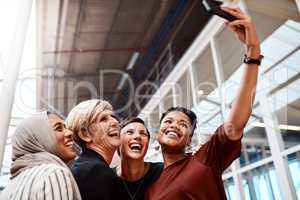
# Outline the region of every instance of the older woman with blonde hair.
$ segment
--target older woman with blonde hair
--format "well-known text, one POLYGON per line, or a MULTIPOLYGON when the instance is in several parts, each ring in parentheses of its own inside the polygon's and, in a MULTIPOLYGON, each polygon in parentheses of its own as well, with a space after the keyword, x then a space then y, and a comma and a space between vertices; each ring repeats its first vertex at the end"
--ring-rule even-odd
POLYGON ((77 159, 71 164, 71 170, 79 187, 79 189, 83 199, 91 200, 96 199, 108 200, 121 199, 118 195, 118 191, 120 183, 120 180, 109 166, 112 160, 114 154, 120 144, 119 131, 119 122, 113 112, 112 106, 106 101, 94 99, 90 100, 84 101, 74 107, 69 114, 66 121, 68 128, 74 132, 73 139, 81 147, 81 152, 77 159))

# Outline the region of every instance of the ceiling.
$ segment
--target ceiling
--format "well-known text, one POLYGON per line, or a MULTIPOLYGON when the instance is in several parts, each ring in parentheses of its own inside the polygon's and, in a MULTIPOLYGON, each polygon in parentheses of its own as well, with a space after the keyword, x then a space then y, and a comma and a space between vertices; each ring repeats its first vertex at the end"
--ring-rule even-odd
MULTIPOLYGON (((121 116, 133 115, 137 114, 138 110, 133 102, 138 85, 147 80, 160 84, 171 70, 207 22, 211 16, 205 13, 200 1, 172 0, 149 0, 145 1, 137 0, 47 0, 38 2, 38 31, 40 40, 39 47, 41 53, 39 61, 43 76, 38 85, 39 108, 55 109, 65 115, 74 105, 83 100, 93 98, 102 98, 111 102, 121 116), (137 56, 130 70, 127 64, 131 62, 133 54, 137 56), (172 64, 164 64, 172 58, 172 64), (128 76, 123 77, 125 72, 128 76), (130 83, 126 77, 132 81, 130 83)), ((148 95, 154 92, 144 89, 138 90, 148 95)), ((148 101, 142 101, 142 106, 148 101)))

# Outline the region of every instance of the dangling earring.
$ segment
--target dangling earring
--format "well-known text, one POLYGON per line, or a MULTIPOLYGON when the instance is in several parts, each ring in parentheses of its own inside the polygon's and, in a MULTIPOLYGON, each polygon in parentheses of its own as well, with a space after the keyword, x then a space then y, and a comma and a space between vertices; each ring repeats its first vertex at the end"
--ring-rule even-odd
POLYGON ((156 145, 154 149, 157 151, 161 150, 160 149, 160 145, 157 145, 157 147, 156 145))
POLYGON ((190 146, 189 144, 186 148, 185 152, 188 153, 190 153, 192 150, 191 144, 190 146))

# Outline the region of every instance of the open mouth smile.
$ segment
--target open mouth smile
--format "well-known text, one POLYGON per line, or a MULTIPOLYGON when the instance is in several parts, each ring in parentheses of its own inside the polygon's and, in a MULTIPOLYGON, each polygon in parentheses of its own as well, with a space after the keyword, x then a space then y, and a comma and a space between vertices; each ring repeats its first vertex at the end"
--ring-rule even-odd
POLYGON ((182 135, 177 132, 179 131, 173 130, 167 130, 165 133, 165 135, 171 138, 180 138, 181 136, 182 135))
POLYGON ((73 141, 67 141, 66 143, 65 141, 65 146, 70 147, 68 148, 73 148, 73 143, 74 145, 73 141))
POLYGON ((130 146, 129 147, 131 151, 135 152, 139 152, 143 149, 143 145, 139 143, 132 143, 128 145, 130 146))
POLYGON ((115 129, 116 130, 111 130, 108 134, 108 136, 113 137, 119 137, 119 130, 115 129))

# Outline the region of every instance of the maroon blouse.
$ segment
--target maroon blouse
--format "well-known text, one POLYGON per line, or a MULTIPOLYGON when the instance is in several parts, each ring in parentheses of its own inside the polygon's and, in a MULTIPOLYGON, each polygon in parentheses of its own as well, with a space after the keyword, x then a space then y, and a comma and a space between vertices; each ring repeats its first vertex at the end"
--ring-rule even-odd
POLYGON ((146 194, 146 200, 184 200, 188 199, 199 200, 221 200, 226 199, 226 196, 222 179, 222 173, 234 160, 240 156, 241 148, 241 140, 231 141, 226 135, 223 126, 220 126, 208 142, 203 145, 196 154, 187 156, 186 158, 176 162, 164 169, 159 179, 153 184, 149 188, 146 194))

